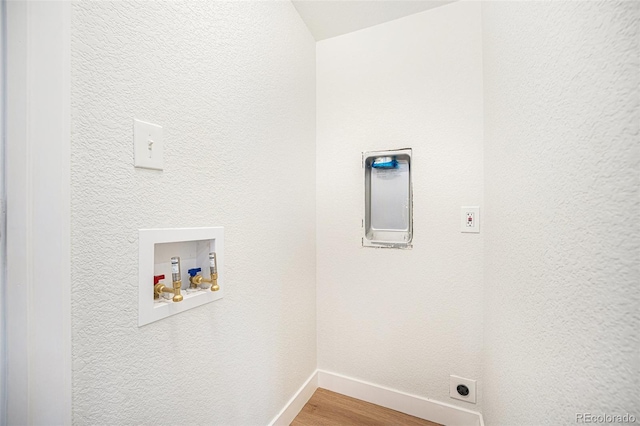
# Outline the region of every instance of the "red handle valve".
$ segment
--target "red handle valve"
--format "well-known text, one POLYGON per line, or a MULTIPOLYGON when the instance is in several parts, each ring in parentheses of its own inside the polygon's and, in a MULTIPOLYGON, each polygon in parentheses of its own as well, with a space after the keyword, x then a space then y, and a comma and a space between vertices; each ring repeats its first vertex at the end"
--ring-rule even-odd
POLYGON ((165 279, 165 275, 158 275, 154 276, 154 287, 160 281, 165 279))

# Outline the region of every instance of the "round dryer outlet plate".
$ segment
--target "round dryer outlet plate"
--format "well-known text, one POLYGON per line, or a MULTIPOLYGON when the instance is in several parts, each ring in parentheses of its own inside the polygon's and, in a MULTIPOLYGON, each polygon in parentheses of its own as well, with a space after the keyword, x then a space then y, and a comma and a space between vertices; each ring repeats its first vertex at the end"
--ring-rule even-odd
POLYGON ((450 397, 456 399, 464 401, 475 404, 476 402, 476 380, 469 379, 453 375, 450 375, 450 397))

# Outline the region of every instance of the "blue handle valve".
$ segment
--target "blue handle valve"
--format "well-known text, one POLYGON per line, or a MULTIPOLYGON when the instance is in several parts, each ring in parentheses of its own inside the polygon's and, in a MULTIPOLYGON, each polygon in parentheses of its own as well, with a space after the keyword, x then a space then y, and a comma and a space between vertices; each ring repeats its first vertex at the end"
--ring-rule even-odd
POLYGON ((188 272, 190 277, 194 277, 199 273, 201 272, 201 268, 192 268, 194 269, 189 269, 188 272))

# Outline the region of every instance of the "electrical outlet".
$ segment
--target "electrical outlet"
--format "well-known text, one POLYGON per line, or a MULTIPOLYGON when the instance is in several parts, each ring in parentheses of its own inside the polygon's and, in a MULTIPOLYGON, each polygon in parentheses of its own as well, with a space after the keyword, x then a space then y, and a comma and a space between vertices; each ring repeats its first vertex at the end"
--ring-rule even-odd
POLYGON ((462 206, 461 209, 461 232, 466 233, 480 233, 480 221, 479 206, 462 206))
POLYGON ((475 404, 476 402, 476 380, 473 380, 453 375, 450 375, 450 397, 456 399, 464 401, 475 404))

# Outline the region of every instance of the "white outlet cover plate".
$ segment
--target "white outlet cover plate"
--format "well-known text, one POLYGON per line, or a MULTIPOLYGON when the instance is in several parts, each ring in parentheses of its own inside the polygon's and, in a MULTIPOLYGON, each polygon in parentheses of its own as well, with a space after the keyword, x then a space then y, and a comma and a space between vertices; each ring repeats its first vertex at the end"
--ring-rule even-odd
POLYGON ((476 380, 468 379, 453 375, 450 375, 450 397, 456 399, 464 401, 475 404, 476 402, 476 380), (457 391, 457 386, 461 384, 466 385, 469 390, 469 395, 465 396, 460 395, 457 391))
POLYGON ((461 233, 480 233, 480 210, 479 206, 461 206, 461 233))
POLYGON ((163 170, 163 129, 161 126, 136 119, 134 119, 134 167, 159 170, 163 170))

